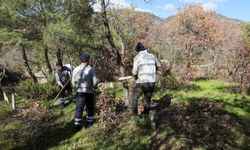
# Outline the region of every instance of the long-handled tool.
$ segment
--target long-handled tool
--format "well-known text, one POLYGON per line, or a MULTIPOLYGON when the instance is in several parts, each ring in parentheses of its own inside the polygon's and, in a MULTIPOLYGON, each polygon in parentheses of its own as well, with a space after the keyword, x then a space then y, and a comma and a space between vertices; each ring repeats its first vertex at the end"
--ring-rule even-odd
POLYGON ((66 86, 70 80, 69 78, 62 88, 55 98, 54 98, 52 102, 48 108, 49 110, 51 108, 59 96, 66 86))

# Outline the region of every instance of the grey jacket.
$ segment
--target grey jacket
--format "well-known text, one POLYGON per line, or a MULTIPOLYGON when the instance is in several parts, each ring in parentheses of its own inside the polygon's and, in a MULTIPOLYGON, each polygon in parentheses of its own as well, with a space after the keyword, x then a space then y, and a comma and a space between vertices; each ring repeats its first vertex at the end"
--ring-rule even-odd
POLYGON ((98 82, 98 80, 96 76, 95 70, 90 66, 86 64, 83 63, 77 67, 73 70, 72 81, 72 85, 77 88, 77 92, 88 93, 93 93, 94 91, 94 87, 97 86, 98 82))
POLYGON ((68 76, 69 78, 72 74, 72 70, 69 68, 65 66, 62 66, 62 70, 60 71, 56 71, 55 74, 56 81, 59 86, 63 86, 63 84, 62 80, 63 76, 68 76))
POLYGON ((133 65, 133 69, 132 71, 133 75, 138 77, 136 83, 155 83, 156 81, 156 74, 159 67, 160 67, 160 63, 154 55, 147 52, 149 51, 145 50, 144 51, 140 51, 138 55, 135 56, 133 65))

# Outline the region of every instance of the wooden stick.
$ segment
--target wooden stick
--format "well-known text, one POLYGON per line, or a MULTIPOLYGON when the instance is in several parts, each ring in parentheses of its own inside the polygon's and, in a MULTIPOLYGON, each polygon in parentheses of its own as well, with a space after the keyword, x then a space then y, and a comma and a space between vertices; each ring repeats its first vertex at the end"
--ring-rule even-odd
POLYGON ((9 104, 9 100, 5 92, 3 92, 4 98, 4 100, 8 102, 9 104))
POLYGON ((12 94, 12 107, 15 111, 15 97, 13 93, 12 94))
POLYGON ((68 81, 66 83, 57 95, 53 100, 51 104, 48 109, 50 109, 57 99, 66 86, 70 80, 69 78, 68 81))

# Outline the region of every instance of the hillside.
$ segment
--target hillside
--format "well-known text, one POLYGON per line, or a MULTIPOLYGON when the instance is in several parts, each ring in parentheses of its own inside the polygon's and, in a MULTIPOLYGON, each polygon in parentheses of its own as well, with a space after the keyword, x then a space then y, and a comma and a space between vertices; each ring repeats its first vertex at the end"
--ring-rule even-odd
MULTIPOLYGON (((7 62, 8 68, 11 71, 19 70, 24 71, 25 69, 24 65, 21 63, 19 63, 23 61, 21 55, 20 49, 15 49, 11 50, 5 50, 7 51, 5 54, 4 50, 1 54, 1 58, 5 60, 7 62)), ((154 28, 158 28, 163 30, 163 31, 167 30, 168 22, 175 16, 171 16, 165 19, 163 19, 153 14, 149 13, 141 12, 137 12, 139 16, 147 15, 149 20, 151 20, 154 27, 154 28)), ((221 30, 233 30, 231 29, 240 31, 241 29, 241 27, 242 21, 235 19, 229 18, 219 14, 217 14, 217 16, 222 23, 221 30)), ((231 49, 230 44, 226 43, 224 43, 222 47, 224 47, 224 49, 231 49)), ((157 32, 157 36, 160 37, 164 37, 165 32, 157 32)), ((29 52, 28 57, 36 57, 36 54, 34 53, 30 53, 29 52)), ((39 76, 42 76, 41 73, 38 73, 40 71, 38 68, 34 70, 39 74, 39 76)), ((54 62, 54 60, 52 65, 54 66, 56 62, 54 62)), ((27 72, 25 75, 28 76, 27 72)), ((34 60, 29 60, 32 61, 36 61, 34 60)), ((162 43, 163 45, 166 43, 162 43)), ((50 56, 51 58, 53 57, 51 56, 50 56)), ((168 36, 167 39, 169 38, 168 36)))
MULTIPOLYGON (((230 90, 233 85, 219 81, 202 80, 193 83, 191 86, 177 90, 167 90, 164 95, 158 92, 154 96, 154 104, 156 108, 157 119, 156 120, 157 126, 156 131, 147 118, 133 118, 127 111, 127 109, 120 110, 111 122, 102 122, 98 119, 93 126, 83 129, 79 132, 75 132, 72 120, 74 116, 74 112, 75 104, 71 104, 63 108, 53 108, 50 113, 52 115, 46 124, 42 123, 42 126, 38 127, 35 118, 32 119, 34 122, 27 126, 18 115, 18 111, 12 111, 8 103, 1 101, 1 111, 0 115, 1 123, 0 134, 1 132, 0 145, 0 149, 180 149, 184 148, 193 149, 250 149, 250 112, 249 108, 250 104, 250 97, 237 94, 230 90)), ((23 107, 24 101, 18 100, 18 108, 23 107)), ((45 101, 41 102, 46 105, 52 101, 45 101)), ((119 88, 114 89, 117 92, 122 91, 119 88)), ((101 100, 97 98, 97 103, 101 100)))
POLYGON ((203 4, 187 5, 172 16, 163 19, 150 13, 137 11, 137 7, 111 7, 111 1, 107 0, 96 1, 90 0, 56 1, 2 0, 0 4, 0 66, 0 150, 5 149, 91 149, 96 150, 108 149, 183 150, 181 149, 200 150, 234 149, 232 150, 250 149, 250 38, 250 24, 236 19, 228 18, 214 12, 205 10, 203 4), (92 8, 100 1, 100 11, 96 11, 92 8), (82 112, 86 103, 86 112, 82 112))

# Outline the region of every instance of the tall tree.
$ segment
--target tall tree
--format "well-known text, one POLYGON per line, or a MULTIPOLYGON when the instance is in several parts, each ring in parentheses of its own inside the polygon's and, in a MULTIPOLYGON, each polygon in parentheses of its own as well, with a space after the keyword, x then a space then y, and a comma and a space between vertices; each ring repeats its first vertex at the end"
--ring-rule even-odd
POLYGON ((0 92, 2 93, 3 92, 2 85, 2 80, 6 75, 6 65, 7 67, 6 62, 1 61, 1 58, 0 60, 0 92))
POLYGON ((17 49, 20 49, 24 63, 23 63, 29 74, 33 80, 35 84, 39 82, 33 72, 28 60, 26 50, 26 44, 24 43, 33 43, 34 39, 38 39, 37 38, 36 36, 40 37, 39 36, 35 30, 29 29, 32 27, 28 26, 25 26, 29 20, 23 16, 19 13, 18 13, 17 9, 20 8, 19 6, 21 3, 11 5, 11 1, 7 1, 3 0, 2 3, 3 8, 6 10, 6 14, 8 15, 4 16, 9 18, 3 18, 9 21, 7 22, 12 22, 12 24, 6 25, 4 23, 0 23, 1 28, 0 32, 1 42, 6 47, 4 48, 9 47, 17 49))
MULTIPOLYGON (((69 46, 64 43, 65 39, 60 39, 60 42, 57 42, 55 45, 51 43, 47 43, 44 35, 49 27, 50 24, 63 24, 64 22, 72 28, 75 28, 76 32, 82 35, 88 33, 92 33, 88 29, 88 25, 91 20, 93 10, 90 6, 90 0, 66 0, 62 1, 54 0, 39 0, 35 1, 31 0, 23 0, 17 1, 11 0, 9 1, 5 0, 1 0, 7 5, 9 9, 14 10, 16 15, 19 19, 19 23, 16 28, 20 29, 25 31, 25 39, 31 40, 39 42, 39 50, 42 45, 43 55, 43 60, 45 60, 45 64, 49 72, 52 72, 52 66, 50 61, 50 57, 54 55, 57 56, 57 61, 63 61, 63 55, 65 51, 70 49, 65 49, 65 47, 69 47, 72 45, 78 45, 77 49, 81 49, 85 46, 82 46, 82 40, 80 43, 74 42, 75 43, 70 45, 68 41, 69 46)), ((71 51, 75 50, 71 46, 71 51)), ((80 41, 78 35, 78 42, 80 41)), ((66 29, 60 29, 65 31, 66 29)), ((60 30, 58 27, 57 31, 60 30)), ((57 36, 52 36, 55 38, 57 36)))
POLYGON ((116 55, 116 59, 117 65, 123 67, 123 64, 121 59, 121 55, 118 49, 115 44, 113 35, 112 34, 110 25, 107 12, 107 8, 109 4, 110 3, 106 1, 108 0, 101 0, 101 12, 102 18, 104 29, 104 31, 106 35, 106 39, 107 39, 109 44, 110 44, 112 52, 116 55))
POLYGON ((177 13, 174 17, 170 19, 168 26, 168 34, 172 41, 176 44, 180 46, 183 51, 181 51, 185 54, 187 61, 186 67, 189 68, 199 60, 201 54, 205 51, 213 50, 215 46, 221 44, 221 38, 219 34, 219 28, 217 20, 215 13, 211 11, 207 11, 200 5, 190 5, 192 6, 187 6, 177 12, 177 13))
MULTIPOLYGON (((123 64, 121 68, 121 75, 124 76, 127 74, 127 70, 130 65, 132 65, 132 60, 131 51, 129 51, 127 50, 133 49, 135 40, 136 34, 134 26, 130 26, 135 22, 135 11, 132 9, 114 9, 110 11, 109 21, 110 19, 110 26, 115 30, 113 33, 117 38, 118 43, 120 47, 121 60, 123 60, 123 64)), ((127 105, 129 105, 130 98, 129 93, 129 89, 127 85, 125 84, 124 83, 124 88, 125 100, 126 98, 125 103, 127 105)))
POLYGON ((240 59, 242 63, 241 64, 241 69, 242 67, 241 74, 241 81, 240 81, 242 89, 246 89, 247 90, 247 94, 250 95, 250 63, 250 23, 247 23, 243 25, 243 33, 244 31, 243 38, 243 48, 242 53, 240 59))
POLYGON ((28 45, 27 43, 31 44, 29 45, 32 45, 32 42, 29 42, 24 38, 23 37, 24 35, 19 32, 11 32, 5 29, 1 29, 3 30, 0 30, 0 36, 1 42, 0 40, 0 45, 4 45, 5 46, 0 48, 7 49, 11 49, 9 48, 20 50, 22 55, 23 64, 27 71, 30 76, 35 84, 39 83, 36 77, 33 72, 28 59, 26 51, 28 51, 27 50, 26 46, 28 45))
MULTIPOLYGON (((14 9, 15 7, 17 13, 22 21, 21 24, 21 28, 22 28, 28 31, 27 34, 29 40, 34 40, 39 41, 43 43, 42 35, 42 31, 48 24, 49 20, 51 20, 51 12, 55 12, 58 11, 59 3, 53 0, 46 1, 42 0, 33 1, 29 0, 20 0, 22 1, 14 2, 14 9)), ((52 73, 52 67, 49 58, 48 53, 49 51, 47 45, 43 45, 43 50, 44 58, 47 68, 50 73, 52 73)))
MULTIPOLYGON (((114 37, 112 33, 110 23, 108 17, 107 10, 109 3, 107 0, 101 0, 101 14, 103 23, 104 31, 105 36, 111 48, 112 53, 115 55, 117 65, 120 67, 120 72, 121 76, 125 76, 125 67, 123 63, 122 56, 119 50, 115 44, 114 39, 114 37)), ((124 93, 126 100, 126 105, 130 104, 129 103, 129 98, 128 89, 125 85, 124 88, 124 93)), ((121 50, 124 55, 124 44, 122 40, 121 42, 121 50)), ((121 40, 121 37, 120 38, 121 40)))
POLYGON ((218 48, 216 56, 220 61, 216 61, 216 68, 218 68, 219 73, 220 77, 230 79, 234 82, 239 83, 240 83, 241 90, 246 90, 248 87, 249 76, 250 70, 248 69, 250 64, 249 63, 250 57, 249 44, 248 25, 247 23, 240 26, 239 22, 233 20, 221 19, 220 23, 221 33, 222 34, 224 38, 222 46, 218 48))
POLYGON ((21 47, 21 51, 24 62, 24 65, 32 79, 35 84, 39 83, 38 82, 38 81, 32 70, 32 69, 29 64, 29 60, 28 60, 26 52, 26 48, 24 44, 21 44, 20 47, 21 47))

